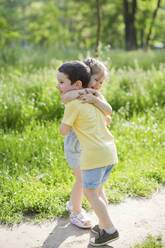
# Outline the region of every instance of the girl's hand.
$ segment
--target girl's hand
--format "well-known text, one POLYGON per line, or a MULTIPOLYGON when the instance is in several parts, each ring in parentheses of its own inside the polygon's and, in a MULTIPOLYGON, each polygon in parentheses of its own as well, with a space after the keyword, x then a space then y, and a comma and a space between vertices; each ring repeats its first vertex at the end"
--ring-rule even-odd
POLYGON ((65 104, 75 99, 76 99, 81 95, 86 94, 85 91, 85 89, 80 89, 82 90, 73 90, 69 91, 64 94, 61 94, 62 102, 65 104))
POLYGON ((101 94, 96 90, 91 88, 86 88, 78 90, 77 90, 79 94, 79 95, 92 94, 98 97, 100 97, 101 94))
POLYGON ((86 88, 85 90, 86 94, 92 94, 97 97, 101 96, 100 95, 100 94, 97 90, 90 88, 86 88))
POLYGON ((77 98, 80 99, 83 103, 87 103, 94 104, 96 100, 96 96, 95 96, 92 94, 91 94, 87 93, 89 94, 81 95, 77 98))
POLYGON ((87 94, 86 89, 79 89, 81 90, 77 90, 79 96, 82 95, 83 95, 87 94))

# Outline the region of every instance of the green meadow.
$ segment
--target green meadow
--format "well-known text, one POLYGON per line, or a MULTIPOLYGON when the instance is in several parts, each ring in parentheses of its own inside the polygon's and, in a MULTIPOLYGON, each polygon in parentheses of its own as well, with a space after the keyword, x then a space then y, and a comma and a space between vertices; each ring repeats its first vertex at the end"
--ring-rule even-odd
MULTIPOLYGON (((59 94, 56 89, 56 68, 66 60, 75 59, 83 59, 88 55, 93 53, 67 53, 63 56, 59 53, 48 52, 46 57, 45 52, 37 51, 12 54, 9 50, 6 58, 13 57, 12 64, 5 65, 1 60, 0 83, 0 223, 9 223, 20 222, 28 219, 43 220, 57 216, 66 216, 65 205, 69 198, 71 189, 74 183, 74 177, 66 162, 63 149, 64 138, 59 133, 60 122, 63 115, 64 106, 61 102, 59 94)), ((106 184, 105 189, 109 202, 117 203, 128 197, 148 197, 155 191, 159 190, 165 183, 165 125, 164 121, 165 111, 165 51, 138 51, 134 52, 110 51, 105 49, 100 56, 108 68, 110 73, 107 80, 103 85, 102 92, 113 108, 112 122, 109 128, 115 137, 118 152, 119 160, 106 184)), ((83 205, 87 210, 91 207, 84 198, 83 205)))

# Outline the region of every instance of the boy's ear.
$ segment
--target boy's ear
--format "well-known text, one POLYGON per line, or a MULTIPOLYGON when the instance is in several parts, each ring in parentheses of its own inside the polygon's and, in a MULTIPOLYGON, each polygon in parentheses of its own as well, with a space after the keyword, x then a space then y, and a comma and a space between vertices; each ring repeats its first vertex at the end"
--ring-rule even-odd
POLYGON ((82 88, 82 81, 81 80, 77 80, 75 83, 75 85, 81 88, 82 88))

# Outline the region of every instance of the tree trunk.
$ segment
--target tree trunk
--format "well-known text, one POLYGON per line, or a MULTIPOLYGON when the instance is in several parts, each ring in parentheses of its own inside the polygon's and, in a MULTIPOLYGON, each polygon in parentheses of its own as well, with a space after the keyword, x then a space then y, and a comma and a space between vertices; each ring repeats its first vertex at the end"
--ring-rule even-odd
POLYGON ((136 35, 135 20, 135 16, 137 8, 137 2, 136 0, 132 0, 131 4, 130 2, 129 4, 128 0, 123 0, 124 13, 125 31, 125 44, 126 50, 130 50, 137 49, 137 39, 136 35))
POLYGON ((26 7, 25 0, 23 0, 22 3, 22 30, 23 38, 22 45, 24 48, 28 48, 28 47, 27 36, 26 38, 27 34, 26 29, 25 17, 26 7))
POLYGON ((96 0, 97 17, 97 28, 96 43, 96 56, 100 55, 99 54, 99 46, 100 42, 101 30, 101 11, 100 4, 100 0, 96 0))
POLYGON ((149 45, 149 44, 151 37, 152 29, 154 25, 155 20, 157 15, 158 10, 160 7, 161 0, 158 0, 157 3, 157 5, 152 17, 152 20, 150 25, 149 32, 147 36, 146 43, 146 49, 149 45))
POLYGON ((144 46, 144 29, 143 27, 140 31, 140 48, 143 48, 144 46))

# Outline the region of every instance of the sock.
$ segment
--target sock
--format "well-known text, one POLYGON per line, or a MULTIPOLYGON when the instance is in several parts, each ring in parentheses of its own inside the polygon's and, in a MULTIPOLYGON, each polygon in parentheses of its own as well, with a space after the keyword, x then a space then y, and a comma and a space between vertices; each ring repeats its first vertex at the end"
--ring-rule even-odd
POLYGON ((105 231, 109 234, 113 234, 116 230, 116 228, 114 226, 108 229, 105 229, 105 231))

